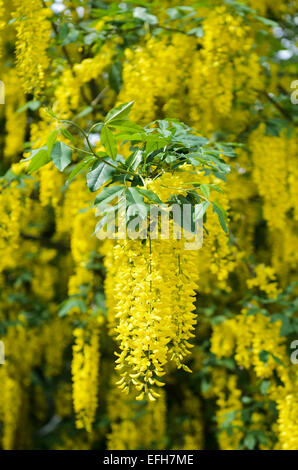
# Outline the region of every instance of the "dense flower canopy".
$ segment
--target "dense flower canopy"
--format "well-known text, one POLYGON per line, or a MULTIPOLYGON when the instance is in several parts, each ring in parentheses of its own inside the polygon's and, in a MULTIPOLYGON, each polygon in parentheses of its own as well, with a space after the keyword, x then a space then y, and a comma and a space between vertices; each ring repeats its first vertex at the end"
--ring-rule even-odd
MULTIPOLYGON (((297 268, 298 262, 297 57, 295 41, 296 0, 182 1, 115 2, 107 0, 0 0, 0 80, 6 103, 0 105, 0 341, 0 449, 291 449, 298 449, 298 333, 297 268), (174 204, 191 206, 192 222, 202 221, 203 246, 185 249, 186 235, 161 239, 148 237, 103 239, 102 230, 109 219, 106 205, 113 202, 120 234, 120 211, 123 194, 129 204, 124 223, 132 222, 134 202, 146 225, 150 205, 161 204, 167 214, 174 204)), ((170 220, 170 235, 177 230, 174 220, 170 220)))

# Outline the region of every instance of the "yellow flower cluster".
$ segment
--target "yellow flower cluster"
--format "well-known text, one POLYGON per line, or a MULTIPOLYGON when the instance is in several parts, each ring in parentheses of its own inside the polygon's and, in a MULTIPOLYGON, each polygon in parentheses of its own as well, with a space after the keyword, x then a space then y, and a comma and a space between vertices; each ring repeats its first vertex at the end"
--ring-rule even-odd
MULTIPOLYGON (((290 366, 285 338, 280 335, 281 321, 270 322, 270 318, 260 314, 248 316, 245 309, 242 314, 226 321, 222 324, 214 326, 211 341, 211 351, 219 358, 233 356, 240 367, 248 370, 252 369, 257 379, 270 379, 268 397, 260 396, 255 397, 257 402, 266 399, 273 400, 277 403, 278 418, 274 428, 278 440, 276 444, 268 443, 267 449, 273 446, 277 449, 290 450, 297 448, 298 439, 297 424, 298 400, 295 392, 297 385, 297 372, 294 365, 290 366)), ((213 392, 220 382, 217 373, 213 372, 213 392)), ((229 448, 227 442, 223 442, 220 447, 224 449, 229 448)), ((231 411, 242 408, 235 405, 231 411)), ((254 380, 252 375, 251 380, 254 380)))
POLYGON ((159 398, 153 403, 149 401, 141 403, 135 401, 136 393, 132 391, 127 395, 123 395, 115 383, 119 377, 115 376, 111 381, 112 388, 109 394, 107 407, 109 419, 111 420, 111 430, 107 437, 109 450, 128 450, 158 448, 160 449, 164 448, 164 437, 166 422, 166 405, 165 401, 166 397, 162 389, 159 398), (133 419, 137 412, 138 419, 133 419))
MULTIPOLYGON (((100 54, 99 54, 92 58, 85 59, 81 62, 74 65, 72 69, 65 69, 55 89, 53 109, 61 119, 67 119, 77 110, 80 104, 81 94, 81 88, 92 80, 98 80, 102 89, 105 85, 105 79, 103 73, 110 64, 113 56, 113 49, 111 44, 105 44, 101 49, 100 54)), ((87 96, 91 103, 92 99, 89 95, 87 96)))
POLYGON ((285 339, 280 336, 281 321, 271 323, 269 318, 259 313, 255 315, 248 315, 245 309, 241 314, 225 322, 214 326, 211 341, 211 351, 219 358, 231 356, 235 349, 234 357, 237 363, 241 366, 245 368, 253 367, 255 374, 259 377, 270 377, 274 370, 281 371, 281 365, 275 359, 281 362, 288 363, 287 354, 285 348, 285 339), (266 352, 266 356, 263 361, 259 353, 266 352))
POLYGON ((261 85, 260 78, 261 70, 257 54, 251 52, 253 40, 252 33, 249 28, 240 17, 234 15, 224 6, 218 6, 207 16, 203 23, 204 35, 201 42, 201 49, 195 54, 192 68, 187 83, 189 90, 190 119, 192 124, 202 132, 209 134, 219 127, 226 126, 225 121, 231 118, 232 107, 235 96, 238 102, 246 103, 246 106, 255 100, 257 91, 261 85))
POLYGON ((264 217, 272 230, 283 230, 286 223, 286 212, 290 209, 289 198, 287 193, 288 179, 288 163, 290 156, 288 145, 288 140, 285 136, 277 137, 271 135, 269 136, 264 135, 264 126, 262 125, 251 135, 251 146, 253 154, 253 176, 258 188, 260 194, 264 199, 264 207, 263 205, 264 217))
POLYGON ((0 193, 0 268, 0 272, 4 269, 8 269, 15 266, 15 255, 19 247, 20 228, 20 223, 22 211, 22 193, 18 186, 17 182, 14 182, 5 188, 5 184, 3 182, 0 193))
POLYGON ((5 26, 5 22, 4 18, 5 14, 4 4, 3 0, 0 0, 0 58, 2 57, 3 53, 3 35, 5 26))
POLYGON ((62 174, 55 167, 52 162, 51 162, 40 169, 40 201, 42 206, 46 206, 51 205, 54 207, 57 205, 61 196, 61 187, 63 183, 64 179, 62 174))
POLYGON ((60 374, 64 367, 64 351, 71 343, 72 337, 70 327, 65 325, 65 321, 53 314, 50 322, 45 324, 42 328, 42 335, 45 365, 45 374, 49 377, 56 376, 60 374))
POLYGON ((247 284, 249 288, 257 287, 268 295, 268 297, 274 299, 279 292, 276 280, 276 274, 273 268, 269 266, 265 266, 264 264, 256 265, 255 272, 256 276, 252 278, 247 280, 247 284))
POLYGON ((296 450, 298 443, 298 431, 297 427, 298 411, 298 405, 297 394, 295 390, 291 393, 285 392, 281 396, 277 397, 277 408, 279 412, 278 423, 279 441, 279 445, 280 449, 285 450, 296 450))
POLYGON ((70 383, 66 383, 61 384, 61 385, 58 389, 55 396, 55 409, 57 414, 63 418, 63 417, 67 417, 71 416, 72 412, 72 387, 70 383))
MULTIPOLYGON (((146 38, 144 46, 137 46, 135 50, 127 49, 125 53, 125 61, 123 71, 123 79, 124 85, 118 97, 119 103, 135 100, 135 105, 131 113, 132 118, 138 121, 144 121, 149 122, 153 120, 157 117, 157 112, 161 107, 163 112, 170 116, 177 115, 183 119, 181 115, 181 101, 185 95, 185 85, 190 72, 193 56, 198 40, 178 33, 173 35, 171 38, 165 37, 161 40, 150 37, 146 38)), ((185 119, 187 116, 185 109, 185 119)))
POLYGON ((159 379, 165 373, 164 369, 169 359, 175 360, 179 367, 185 367, 182 362, 184 357, 188 352, 188 340, 192 335, 193 326, 195 322, 195 316, 192 312, 196 283, 188 278, 187 290, 184 294, 184 302, 178 303, 181 281, 188 277, 188 273, 195 269, 195 265, 192 254, 181 255, 179 248, 179 241, 169 241, 147 240, 144 244, 138 240, 120 240, 114 249, 114 256, 119 265, 114 281, 115 308, 117 323, 115 329, 120 348, 117 361, 117 369, 120 373, 121 377, 119 384, 123 390, 128 390, 129 385, 133 384, 140 393, 137 398, 141 400, 148 393, 149 399, 154 400, 158 395, 154 390, 154 385, 162 385, 159 379), (167 271, 170 265, 172 270, 167 271))
POLYGON ((6 130, 4 153, 5 158, 11 161, 15 161, 19 154, 23 149, 27 121, 26 112, 18 112, 18 109, 22 107, 25 103, 25 98, 21 86, 20 80, 12 68, 3 76, 3 81, 5 84, 5 132, 6 130))
POLYGON ((49 46, 51 27, 49 17, 51 14, 51 9, 43 8, 41 0, 28 0, 24 2, 21 0, 14 0, 15 11, 14 15, 17 19, 15 24, 17 37, 16 48, 17 64, 17 68, 24 91, 31 94, 38 95, 45 84, 46 77, 45 76, 49 64, 49 60, 47 54, 47 50, 49 46))
POLYGON ((50 302, 54 298, 55 294, 55 290, 57 277, 58 273, 57 267, 49 263, 54 261, 58 251, 54 249, 50 249, 42 248, 38 254, 38 259, 36 263, 33 268, 32 286, 32 290, 36 296, 42 299, 46 302, 50 302))
POLYGON ((86 284, 91 289, 93 285, 93 274, 91 270, 88 270, 87 265, 91 251, 96 249, 96 238, 91 236, 94 231, 94 221, 88 212, 86 213, 83 212, 76 215, 73 223, 73 227, 71 235, 71 251, 74 263, 75 263, 75 273, 69 278, 69 294, 72 295, 80 292, 80 286, 86 284))
POLYGON ((184 440, 183 449, 188 450, 198 450, 203 449, 204 445, 204 432, 202 418, 201 407, 200 399, 190 390, 186 388, 185 395, 183 406, 185 411, 189 417, 189 419, 183 421, 182 426, 182 430, 184 434, 184 440))
MULTIPOLYGON (((196 316, 193 312, 196 293, 198 286, 198 249, 185 249, 187 238, 174 239, 174 229, 172 225, 168 239, 159 240, 148 238, 144 240, 119 240, 115 242, 106 242, 105 248, 110 249, 113 245, 113 254, 108 254, 105 264, 108 271, 105 286, 109 311, 108 316, 110 325, 119 343, 120 351, 117 355, 117 369, 122 377, 118 383, 121 389, 128 391, 131 384, 140 392, 137 399, 141 400, 147 395, 152 402, 158 395, 154 387, 163 385, 159 378, 165 374, 165 368, 169 360, 176 362, 178 368, 189 369, 184 363, 184 359, 189 353, 189 339, 193 337, 194 326, 196 322, 196 316)), ((164 202, 172 194, 187 194, 186 190, 181 187, 182 183, 192 178, 192 174, 182 177, 164 173, 158 181, 147 181, 147 187, 155 191, 164 202)))
MULTIPOLYGON (((163 448, 203 449, 206 420, 216 401, 218 444, 221 449, 245 447, 246 432, 265 430, 268 444, 256 443, 259 448, 298 449, 297 365, 290 365, 287 337, 282 335, 281 322, 263 314, 262 306, 255 300, 239 313, 229 314, 249 289, 259 290, 272 301, 294 278, 298 262, 298 195, 297 136, 289 120, 287 131, 272 135, 270 125, 282 110, 283 102, 276 99, 282 90, 289 91, 296 72, 293 63, 269 63, 271 28, 250 14, 237 15, 237 4, 225 5, 216 0, 199 5, 192 0, 180 2, 194 8, 202 33, 197 37, 189 31, 194 18, 170 20, 166 8, 178 6, 174 0, 163 0, 161 13, 155 3, 148 9, 160 19, 159 27, 145 25, 139 39, 128 31, 98 47, 104 29, 115 17, 102 17, 96 26, 95 44, 70 43, 66 46, 71 60, 60 59, 60 36, 48 59, 51 12, 38 0, 4 2, 0 0, 0 73, 6 87, 6 105, 1 109, 3 161, 1 175, 17 160, 29 131, 33 149, 45 145, 49 134, 59 124, 47 114, 46 105, 61 119, 75 119, 85 130, 115 104, 135 100, 131 116, 140 123, 166 117, 176 117, 216 140, 248 142, 247 146, 238 151, 226 183, 187 166, 145 182, 165 203, 173 194, 186 197, 193 181, 221 186, 226 194, 211 191, 210 199, 220 204, 227 211, 231 236, 224 233, 211 206, 207 210, 203 246, 198 250, 185 250, 186 236, 179 240, 171 239, 175 226, 171 221, 169 240, 107 240, 103 243, 91 236, 95 225, 94 211, 89 209, 95 196, 87 189, 84 175, 65 185, 65 177, 50 163, 38 171, 36 179, 22 176, 27 163, 12 165, 11 171, 20 178, 10 181, 11 172, 0 182, 0 317, 5 343, 6 363, 0 366, 0 427, 1 449, 30 448, 31 416, 42 426, 51 412, 45 400, 44 388, 38 383, 39 375, 53 386, 54 412, 62 419, 53 434, 60 441, 53 444, 56 449, 89 449, 105 441, 109 450, 163 448), (109 335, 100 341, 102 315, 96 310, 104 277, 109 335), (122 65, 122 88, 117 97, 111 85, 111 67, 115 59, 122 65), (26 102, 26 94, 43 101, 39 111, 17 112, 26 102), (66 359, 73 345, 72 384, 65 383, 66 359), (241 411, 249 411, 249 398, 261 408, 253 413, 246 430, 241 411), (112 360, 106 358, 112 349, 112 340, 117 343, 117 373, 111 378, 112 360), (58 314, 63 300, 79 303, 62 318, 58 314), (196 332, 196 299, 198 287, 200 291, 201 325, 196 332), (212 376, 210 389, 203 393, 205 371, 212 376), (99 342, 104 351, 99 390, 99 342), (175 368, 199 372, 189 379, 175 368), (96 261, 99 255, 104 257, 106 275, 96 261), (203 408, 199 394, 200 386, 204 400, 215 399, 203 408), (162 378, 166 373, 169 386, 165 392, 162 378), (90 115, 84 116, 79 112, 90 105, 90 115), (76 416, 76 430, 71 427, 73 409, 76 416), (196 343, 191 360, 189 355, 192 341, 196 343), (205 348, 211 335, 211 354, 205 348), (14 58, 10 50, 15 50, 17 67, 13 67, 14 58), (127 34, 137 42, 123 40, 127 34), (15 9, 10 26, 11 8, 15 9), (98 401, 102 407, 96 415, 98 401)), ((255 8, 259 14, 286 19, 288 26, 296 2, 247 0, 243 3, 255 8)), ((66 0, 66 11, 59 16, 58 35, 66 19, 74 24, 90 19, 88 7, 80 20, 74 1, 66 0)), ((118 146, 118 153, 127 158, 130 145, 118 146)), ((292 111, 289 102, 282 118, 292 111)), ((80 141, 74 131, 74 147, 80 141)), ((80 37, 89 38, 80 27, 80 37)), ((74 162, 80 156, 74 151, 74 162)), ((94 149, 102 150, 100 142, 94 149)))
POLYGON ((283 11, 287 11, 290 6, 291 8, 291 2, 285 2, 282 0, 277 0, 273 3, 269 0, 248 0, 247 2, 251 8, 252 8, 258 11, 264 17, 268 9, 273 10, 277 15, 281 9, 282 12, 283 11))
POLYGON ((10 450, 14 449, 15 439, 15 434, 18 428, 18 423, 20 419, 20 412, 22 404, 22 394, 21 385, 16 379, 12 378, 4 373, 1 374, 1 386, 2 384, 1 402, 0 406, 1 410, 0 415, 3 421, 4 425, 2 440, 2 445, 5 450, 10 450))
POLYGON ((9 328, 5 337, 5 354, 8 359, 0 369, 0 380, 2 389, 2 393, 0 399, 0 416, 3 426, 3 432, 1 438, 3 449, 10 450, 17 447, 16 438, 18 438, 18 445, 24 445, 23 439, 27 437, 22 434, 25 433, 28 413, 27 398, 28 388, 30 384, 30 372, 37 364, 41 362, 42 354, 42 337, 38 328, 31 328, 29 331, 24 324, 18 324, 20 320, 25 321, 21 316, 17 316, 15 311, 11 310, 10 315, 11 320, 18 319, 17 325, 9 328))
POLYGON ((73 382, 73 403, 76 416, 76 425, 79 429, 84 428, 91 433, 97 407, 98 380, 99 378, 99 321, 89 322, 86 328, 74 328, 74 334, 75 342, 73 346, 72 374, 73 382))
POLYGON ((242 427, 242 421, 240 415, 242 408, 241 395, 242 395, 241 391, 238 387, 237 380, 237 376, 233 374, 229 375, 227 373, 224 369, 216 368, 212 372, 212 393, 216 398, 216 402, 218 409, 216 415, 219 430, 222 425, 229 417, 229 413, 235 413, 235 417, 231 420, 232 432, 230 433, 226 430, 219 431, 218 438, 220 449, 229 450, 236 450, 244 434, 237 427, 242 427))
POLYGON ((272 257, 271 262, 274 269, 282 275, 283 282, 286 283, 288 278, 288 274, 291 270, 296 268, 298 260, 295 245, 297 245, 297 185, 295 182, 297 171, 296 165, 297 155, 297 141, 295 131, 290 138, 284 132, 278 136, 265 135, 265 126, 261 125, 252 134, 250 140, 250 147, 252 152, 253 164, 253 178, 257 186, 258 190, 263 199, 263 215, 268 225, 269 231, 269 242, 272 248, 272 257))

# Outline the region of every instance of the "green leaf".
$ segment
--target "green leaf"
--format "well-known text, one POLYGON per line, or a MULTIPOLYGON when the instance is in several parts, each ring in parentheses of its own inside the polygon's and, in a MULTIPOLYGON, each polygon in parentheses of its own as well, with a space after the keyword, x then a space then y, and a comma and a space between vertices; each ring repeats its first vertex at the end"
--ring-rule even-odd
POLYGON ((212 202, 213 210, 217 215, 221 226, 223 230, 227 233, 229 233, 228 232, 227 223, 226 225, 227 218, 226 213, 223 207, 218 204, 219 203, 212 202))
POLYGON ((73 143, 74 143, 74 138, 72 134, 68 131, 69 130, 65 128, 61 128, 60 130, 63 136, 69 140, 73 143))
POLYGON ((31 159, 28 169, 28 173, 30 174, 37 170, 43 166, 50 162, 51 159, 50 159, 48 151, 44 146, 43 148, 36 150, 32 152, 33 156, 31 159))
POLYGON ((106 150, 108 155, 113 159, 111 160, 115 160, 117 155, 117 146, 115 138, 112 131, 106 126, 103 126, 100 136, 101 143, 103 144, 106 150))
POLYGON ((187 35, 193 35, 200 38, 204 36, 204 32, 202 27, 201 26, 197 26, 199 27, 196 27, 192 29, 188 32, 187 31, 187 35))
POLYGON ((106 204, 110 202, 115 198, 120 195, 123 194, 124 188, 124 186, 116 185, 115 186, 105 187, 102 190, 96 197, 94 204, 97 205, 104 203, 106 204))
POLYGON ((256 439, 254 435, 251 433, 250 433, 246 435, 243 442, 244 442, 244 446, 251 450, 253 449, 256 443, 256 439))
POLYGON ((87 185, 89 189, 93 192, 98 190, 99 188, 110 180, 112 176, 115 171, 115 169, 107 165, 106 163, 97 161, 93 166, 91 171, 87 173, 87 185))
POLYGON ((125 160, 125 165, 128 170, 132 170, 135 171, 143 160, 143 154, 141 150, 138 150, 132 154, 131 155, 130 157, 125 160))
POLYGON ((69 183, 82 171, 88 168, 91 164, 96 158, 97 157, 91 156, 87 156, 87 157, 80 161, 74 168, 70 174, 67 180, 67 183, 69 183))
POLYGON ((60 309, 58 313, 59 317, 63 318, 64 317, 74 308, 78 308, 82 313, 86 313, 86 305, 84 301, 80 299, 76 299, 70 298, 72 299, 69 299, 62 304, 62 308, 60 309))
POLYGON ((128 116, 134 103, 134 101, 132 101, 118 106, 112 109, 107 115, 105 121, 106 124, 110 123, 114 120, 124 119, 128 119, 128 116))
POLYGON ((224 194, 224 191, 218 186, 214 184, 211 185, 211 189, 212 189, 222 194, 224 194))
POLYGON ((71 163, 72 159, 72 149, 68 146, 62 142, 56 142, 51 152, 51 158, 53 162, 53 163, 58 170, 62 171, 71 163))
POLYGON ((92 106, 88 106, 82 110, 77 116, 76 114, 76 120, 80 119, 80 118, 84 117, 92 112, 93 112, 93 108, 92 106))
POLYGON ((131 133, 140 132, 144 132, 143 128, 135 123, 126 119, 116 119, 109 122, 109 128, 113 128, 126 132, 133 132, 131 133))
POLYGON ((117 94, 119 93, 122 85, 122 64, 119 62, 115 62, 112 66, 110 71, 109 74, 109 81, 111 86, 113 90, 115 90, 117 94))
POLYGON ((23 106, 17 109, 16 113, 20 113, 28 109, 32 111, 35 111, 40 107, 41 103, 40 101, 29 101, 23 106))
POLYGON ((132 187, 128 187, 130 188, 126 188, 126 192, 125 193, 127 198, 128 204, 135 204, 144 203, 144 196, 137 190, 140 188, 132 187))
POLYGON ((54 145, 57 139, 58 133, 59 132, 55 130, 53 131, 52 131, 47 140, 47 147, 49 154, 50 155, 54 145))
POLYGON ((208 200, 210 193, 210 189, 208 184, 201 184, 200 187, 202 193, 208 200))
POLYGON ((275 361, 276 363, 285 367, 285 366, 284 362, 280 360, 277 356, 272 353, 271 352, 272 357, 275 361))
POLYGON ((269 352, 264 350, 261 350, 259 354, 259 358, 262 362, 267 363, 269 358, 269 352))
POLYGON ((127 200, 127 215, 129 216, 134 215, 138 215, 142 218, 144 219, 147 215, 147 206, 145 202, 144 201, 144 197, 143 195, 139 193, 138 188, 132 187, 128 188, 127 188, 125 193, 127 200))
POLYGON ((259 16, 255 16, 256 20, 257 19, 264 24, 268 26, 274 27, 278 27, 279 26, 277 22, 274 21, 264 17, 259 16))
POLYGON ((134 18, 137 18, 142 20, 143 21, 152 25, 154 25, 158 24, 158 20, 156 16, 153 15, 148 13, 147 9, 142 7, 137 7, 133 10, 133 14, 134 18))
POLYGON ((266 394, 270 386, 270 380, 263 380, 260 385, 260 390, 263 395, 267 395, 266 394))
POLYGON ((179 142, 183 143, 187 148, 199 148, 205 145, 209 142, 207 138, 201 136, 197 136, 189 133, 184 133, 182 134, 174 137, 173 140, 179 142))
POLYGON ((195 205, 195 211, 194 215, 195 221, 197 221, 203 217, 206 211, 209 206, 209 201, 205 201, 197 205, 195 205))
POLYGON ((140 193, 150 201, 155 203, 158 204, 162 204, 162 202, 158 196, 158 195, 153 192, 153 191, 145 189, 139 188, 137 188, 138 192, 140 193))
POLYGON ((237 410, 235 410, 224 414, 225 418, 225 419, 223 423, 222 422, 222 427, 224 428, 230 425, 236 417, 237 415, 237 410))
POLYGON ((215 146, 218 151, 219 151, 219 155, 222 154, 229 157, 237 157, 237 155, 234 150, 230 146, 226 144, 216 143, 215 146))

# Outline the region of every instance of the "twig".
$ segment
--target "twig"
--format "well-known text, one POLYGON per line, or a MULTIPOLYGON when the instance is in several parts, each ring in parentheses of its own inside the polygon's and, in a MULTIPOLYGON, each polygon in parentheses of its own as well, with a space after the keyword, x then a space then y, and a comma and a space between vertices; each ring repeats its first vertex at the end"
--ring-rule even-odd
POLYGON ((91 103, 91 104, 94 108, 101 100, 105 94, 107 92, 109 87, 105 87, 97 96, 91 103))
POLYGON ((285 109, 276 101, 275 100, 269 93, 265 92, 263 92, 264 95, 275 107, 285 118, 291 121, 293 120, 292 116, 288 113, 286 109, 285 109))

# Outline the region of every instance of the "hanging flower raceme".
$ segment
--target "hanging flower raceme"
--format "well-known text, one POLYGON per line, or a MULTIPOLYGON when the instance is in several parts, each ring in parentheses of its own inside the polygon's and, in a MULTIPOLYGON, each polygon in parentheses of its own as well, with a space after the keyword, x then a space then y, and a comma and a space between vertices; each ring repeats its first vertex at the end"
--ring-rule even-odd
POLYGON ((49 64, 49 60, 47 54, 47 50, 49 46, 51 27, 49 17, 52 14, 50 9, 44 8, 40 0, 28 0, 25 2, 21 0, 13 0, 16 10, 14 14, 17 19, 15 24, 17 35, 16 49, 17 63, 17 68, 24 91, 31 94, 38 95, 45 84, 45 74, 49 64))
POLYGON ((23 149, 26 127, 27 116, 25 111, 19 111, 19 109, 23 107, 25 103, 25 97, 21 85, 20 80, 13 69, 9 69, 9 71, 4 75, 3 80, 5 87, 5 128, 6 132, 4 152, 4 157, 8 160, 13 161, 17 160, 19 154, 23 149))
POLYGON ((76 327, 73 332, 75 341, 73 348, 72 373, 73 387, 73 403, 76 416, 76 425, 79 430, 83 428, 91 432, 95 417, 98 401, 99 358, 99 341, 100 325, 102 319, 100 315, 97 318, 89 319, 88 324, 83 327, 76 327))
POLYGON ((4 17, 5 13, 4 6, 4 1, 2 0, 0 0, 0 59, 2 55, 3 40, 3 36, 2 36, 4 28, 5 28, 5 24, 4 17))
POLYGON ((7 186, 4 182, 0 182, 0 221, 0 272, 4 269, 15 266, 15 256, 14 254, 18 249, 20 241, 20 217, 22 211, 21 204, 22 193, 18 187, 17 180, 7 186))
MULTIPOLYGON (((114 247, 113 258, 105 265, 112 271, 113 291, 108 293, 108 298, 113 298, 113 319, 114 329, 120 349, 116 367, 122 377, 118 382, 122 389, 128 391, 130 384, 140 392, 137 399, 141 400, 147 394, 152 401, 158 396, 155 385, 162 386, 160 379, 164 374, 169 361, 175 361, 178 367, 190 371, 184 362, 192 347, 189 341, 194 336, 193 332, 196 321, 195 308, 194 304, 198 287, 198 249, 186 249, 188 239, 183 237, 179 239, 174 238, 173 223, 169 231, 169 239, 156 240, 150 236, 145 240, 119 240, 114 247)), ((147 187, 155 190, 159 197, 165 200, 175 192, 185 193, 184 189, 179 189, 184 181, 192 177, 186 173, 186 177, 174 177, 166 174, 154 183, 147 181, 147 187)))
MULTIPOLYGON (((215 174, 225 175, 231 168, 224 162, 222 152, 211 147, 211 143, 186 125, 177 121, 168 120, 155 122, 144 128, 130 121, 127 117, 134 102, 118 106, 109 112, 101 128, 101 150, 96 152, 89 139, 90 132, 95 126, 91 127, 88 134, 75 122, 74 127, 81 131, 88 145, 86 167, 91 168, 87 175, 87 185, 92 192, 97 194, 95 199, 96 213, 100 218, 95 230, 99 239, 109 237, 113 238, 101 246, 102 255, 107 248, 112 248, 112 253, 107 256, 105 264, 108 271, 106 285, 109 311, 108 316, 110 329, 118 344, 116 368, 120 376, 118 384, 123 391, 129 392, 131 388, 138 392, 136 399, 140 401, 147 397, 152 401, 159 397, 158 387, 165 385, 161 380, 172 360, 179 369, 192 372, 185 362, 190 352, 196 322, 195 303, 198 288, 199 268, 199 253, 202 243, 203 216, 209 206, 213 207, 212 228, 215 224, 214 218, 218 217, 223 230, 227 231, 225 209, 217 202, 208 201, 211 190, 221 191, 216 184, 215 174), (137 140, 138 147, 124 159, 118 158, 117 151, 121 146, 123 127, 128 134, 123 140, 137 140), (141 221, 134 220, 135 211, 140 215, 141 221), (116 214, 113 230, 109 224, 116 214), (153 211, 162 212, 161 220, 153 211)), ((69 295, 80 296, 83 285, 88 286, 91 296, 83 300, 91 301, 94 276, 88 268, 91 249, 96 250, 95 238, 89 239, 92 232, 92 211, 73 212, 71 208, 76 209, 78 181, 67 190, 62 204, 66 204, 65 208, 55 204, 58 231, 62 233, 70 229, 72 258, 75 264, 75 273, 69 279, 69 295), (65 224, 61 223, 65 212, 65 224)), ((84 331, 78 328, 74 331, 78 342, 74 349, 76 353, 84 349, 84 331)), ((76 354, 73 362, 74 378, 79 368, 90 367, 83 362, 82 354, 76 354)), ((80 400, 84 402, 84 397, 76 399, 79 389, 75 384, 74 391, 75 410, 79 413, 80 400)), ((84 418, 79 415, 78 425, 91 430, 92 418, 84 424, 84 418)), ((72 149, 68 146, 66 167, 71 163, 72 149)), ((49 156, 55 164, 57 155, 51 151, 49 156)), ((45 165, 40 171, 47 171, 45 165)), ((224 235, 224 247, 227 242, 224 235)))

